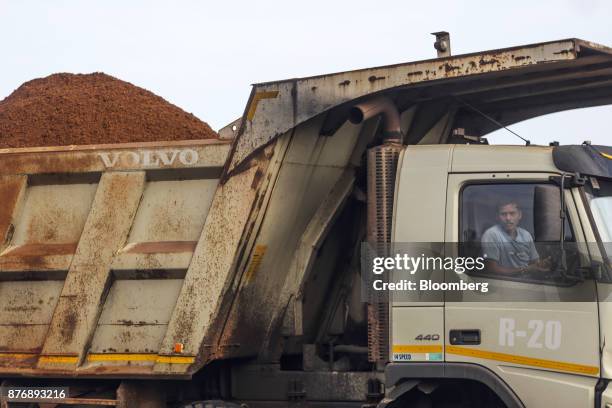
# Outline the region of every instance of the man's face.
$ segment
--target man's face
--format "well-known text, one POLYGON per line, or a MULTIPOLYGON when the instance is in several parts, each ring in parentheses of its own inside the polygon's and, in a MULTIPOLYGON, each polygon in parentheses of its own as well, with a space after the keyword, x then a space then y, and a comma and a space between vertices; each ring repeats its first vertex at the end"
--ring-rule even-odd
POLYGON ((511 234, 515 232, 522 217, 522 212, 518 209, 516 204, 511 203, 503 206, 499 208, 498 215, 499 220, 502 226, 503 226, 507 233, 511 234))

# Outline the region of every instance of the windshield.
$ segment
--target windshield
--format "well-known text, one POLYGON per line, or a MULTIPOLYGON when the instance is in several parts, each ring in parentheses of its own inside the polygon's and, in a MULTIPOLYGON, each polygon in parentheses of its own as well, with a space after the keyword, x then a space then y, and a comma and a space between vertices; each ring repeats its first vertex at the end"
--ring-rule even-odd
POLYGON ((593 227, 596 231, 601 244, 603 244, 608 255, 612 255, 612 181, 600 178, 588 177, 589 182, 585 186, 585 190, 594 224, 593 227))
POLYGON ((597 229, 601 238, 602 242, 607 243, 612 242, 612 196, 608 196, 604 197, 595 197, 591 199, 590 206, 597 229))

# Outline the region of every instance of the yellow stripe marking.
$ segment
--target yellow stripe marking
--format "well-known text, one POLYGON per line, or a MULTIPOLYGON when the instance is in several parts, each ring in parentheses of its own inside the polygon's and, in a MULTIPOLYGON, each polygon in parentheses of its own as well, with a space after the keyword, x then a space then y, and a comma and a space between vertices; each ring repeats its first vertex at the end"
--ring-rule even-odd
POLYGON ((148 361, 155 362, 157 358, 157 354, 89 354, 87 357, 87 361, 95 362, 102 361, 148 361))
POLYGON ((78 357, 76 356, 40 356, 39 358, 39 362, 50 363, 74 364, 78 363, 78 357))
POLYGON ((263 99, 268 99, 277 98, 279 91, 263 91, 261 92, 257 92, 254 96, 247 113, 247 119, 252 120, 254 116, 259 102, 263 99))
POLYGON ((195 362, 195 357, 191 356, 164 356, 153 354, 142 354, 129 353, 125 354, 92 354, 88 355, 87 360, 91 362, 126 361, 148 361, 156 363, 185 364, 191 364, 195 362))
POLYGON ((535 366, 537 367, 589 375, 597 375, 599 372, 599 367, 564 362, 552 360, 541 359, 529 357, 489 351, 455 346, 446 345, 446 353, 451 354, 492 360, 525 365, 535 366))
POLYGON ((608 159, 612 159, 612 155, 607 154, 602 152, 599 152, 602 156, 608 159))
POLYGON ((158 356, 156 362, 160 363, 181 364, 191 364, 195 362, 195 357, 172 356, 158 356))
POLYGON ((267 245, 257 245, 254 250, 252 259, 248 267, 245 275, 245 279, 247 283, 251 280, 259 268, 261 264, 266 251, 267 251, 267 245))
POLYGON ((443 351, 443 347, 440 345, 394 345, 392 349, 393 353, 440 353, 443 351))

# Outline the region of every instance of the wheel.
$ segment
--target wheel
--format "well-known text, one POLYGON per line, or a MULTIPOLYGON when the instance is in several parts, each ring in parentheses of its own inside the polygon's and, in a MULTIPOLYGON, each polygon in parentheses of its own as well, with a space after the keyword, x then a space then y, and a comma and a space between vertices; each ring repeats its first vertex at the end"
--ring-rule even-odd
POLYGON ((181 408, 248 408, 243 404, 238 404, 230 402, 225 402, 221 400, 207 400, 201 401, 191 402, 187 404, 179 406, 181 408))

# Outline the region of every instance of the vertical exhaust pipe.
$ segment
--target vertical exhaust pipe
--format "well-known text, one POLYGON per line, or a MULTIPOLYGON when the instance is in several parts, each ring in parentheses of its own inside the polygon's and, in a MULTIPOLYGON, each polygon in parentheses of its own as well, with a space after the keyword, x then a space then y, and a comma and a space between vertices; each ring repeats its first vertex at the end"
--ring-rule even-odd
MULTIPOLYGON (((367 154, 367 239, 369 244, 374 246, 377 255, 386 255, 392 239, 393 207, 396 176, 399 155, 403 147, 399 113, 393 102, 387 97, 377 97, 353 106, 349 112, 349 119, 351 123, 357 124, 377 115, 382 115, 383 123, 383 144, 368 149, 367 154)), ((389 336, 389 299, 387 294, 367 304, 368 330, 368 358, 370 362, 384 363, 389 360, 390 345, 389 336)))

